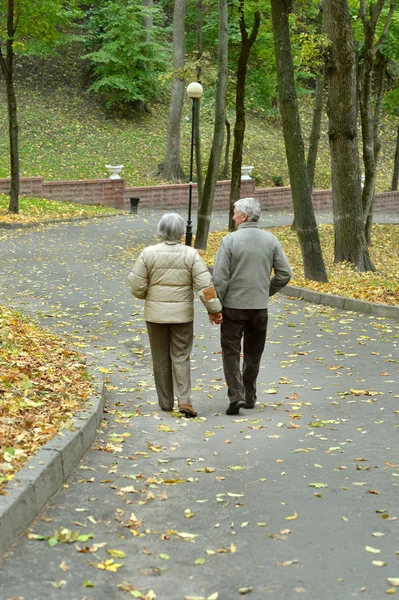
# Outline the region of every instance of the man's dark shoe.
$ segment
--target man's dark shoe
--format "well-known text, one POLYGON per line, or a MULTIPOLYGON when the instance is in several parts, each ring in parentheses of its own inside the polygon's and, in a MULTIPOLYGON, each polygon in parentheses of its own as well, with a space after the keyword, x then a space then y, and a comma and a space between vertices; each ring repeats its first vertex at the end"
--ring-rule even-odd
POLYGON ((244 400, 238 400, 238 401, 230 403, 229 407, 227 408, 226 413, 228 415, 235 415, 239 414, 239 410, 240 408, 244 408, 246 404, 244 400))
POLYGON ((242 408, 248 409, 252 409, 255 408, 255 403, 247 402, 245 402, 245 404, 242 408))

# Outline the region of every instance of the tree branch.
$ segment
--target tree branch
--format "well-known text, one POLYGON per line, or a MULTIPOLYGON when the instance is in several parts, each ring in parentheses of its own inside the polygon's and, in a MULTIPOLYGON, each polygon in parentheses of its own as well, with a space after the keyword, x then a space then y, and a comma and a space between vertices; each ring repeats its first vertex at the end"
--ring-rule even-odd
POLYGON ((245 0, 240 0, 239 7, 238 6, 239 19, 239 23, 242 41, 246 43, 248 39, 248 36, 246 28, 244 13, 244 4, 245 0))
POLYGON ((249 40, 251 45, 252 46, 256 39, 259 31, 260 23, 260 12, 256 11, 254 15, 254 23, 250 36, 249 40))
POLYGON ((396 0, 391 0, 390 5, 389 11, 384 27, 384 29, 380 37, 380 38, 374 46, 373 50, 375 54, 380 48, 384 42, 387 36, 389 28, 395 7, 396 3, 396 0))

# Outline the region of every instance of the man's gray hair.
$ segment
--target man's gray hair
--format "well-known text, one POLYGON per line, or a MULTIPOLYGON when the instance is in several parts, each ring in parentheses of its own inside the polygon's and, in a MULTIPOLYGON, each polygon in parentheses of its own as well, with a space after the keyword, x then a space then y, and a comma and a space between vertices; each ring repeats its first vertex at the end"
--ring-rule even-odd
POLYGON ((157 233, 160 238, 164 241, 180 241, 184 234, 185 230, 185 222, 179 214, 175 213, 167 213, 163 215, 158 224, 157 233))
POLYGON ((240 199, 234 203, 235 208, 239 213, 248 215, 248 221, 254 222, 258 221, 261 213, 261 209, 260 204, 257 199, 251 197, 247 198, 240 199))

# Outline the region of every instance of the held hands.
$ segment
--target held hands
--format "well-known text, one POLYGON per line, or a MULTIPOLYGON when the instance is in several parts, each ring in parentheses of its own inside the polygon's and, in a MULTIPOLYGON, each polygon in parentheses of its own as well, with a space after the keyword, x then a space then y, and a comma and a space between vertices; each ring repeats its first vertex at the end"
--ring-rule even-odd
POLYGON ((219 313, 208 313, 209 321, 212 324, 220 325, 223 321, 223 317, 222 312, 217 312, 219 313))

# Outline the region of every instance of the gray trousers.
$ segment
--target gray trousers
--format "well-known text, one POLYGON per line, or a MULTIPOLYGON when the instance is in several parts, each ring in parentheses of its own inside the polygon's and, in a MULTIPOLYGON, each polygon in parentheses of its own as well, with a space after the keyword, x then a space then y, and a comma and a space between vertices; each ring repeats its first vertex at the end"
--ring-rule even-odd
POLYGON ((226 382, 228 389, 228 396, 231 403, 240 400, 244 400, 249 404, 256 404, 256 382, 259 371, 261 358, 264 348, 266 339, 268 319, 268 309, 237 309, 224 307, 223 312, 223 322, 221 326, 221 340, 223 365, 226 382), (242 338, 244 338, 243 345, 243 362, 242 373, 240 367, 240 361, 242 338))
POLYGON ((160 407, 167 410, 173 410, 174 397, 177 397, 178 405, 185 404, 191 405, 191 385, 190 358, 193 342, 193 322, 174 324, 161 324, 146 321, 152 355, 154 378, 160 407))

